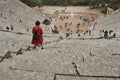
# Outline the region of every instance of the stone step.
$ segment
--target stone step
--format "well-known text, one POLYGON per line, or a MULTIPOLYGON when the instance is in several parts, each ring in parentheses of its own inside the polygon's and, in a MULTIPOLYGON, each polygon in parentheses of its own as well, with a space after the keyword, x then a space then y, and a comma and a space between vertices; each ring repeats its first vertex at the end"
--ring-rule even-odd
POLYGON ((5 59, 7 59, 11 57, 12 57, 10 53, 10 51, 6 50, 6 52, 1 54, 0 55, 0 62, 1 62, 5 59))

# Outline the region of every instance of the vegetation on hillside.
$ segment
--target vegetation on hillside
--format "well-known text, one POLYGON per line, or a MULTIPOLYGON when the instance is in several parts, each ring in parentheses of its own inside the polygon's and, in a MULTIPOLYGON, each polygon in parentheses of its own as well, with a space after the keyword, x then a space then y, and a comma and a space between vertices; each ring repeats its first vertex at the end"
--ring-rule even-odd
POLYGON ((120 1, 118 0, 19 0, 31 7, 38 6, 48 5, 57 6, 71 6, 69 5, 76 6, 90 6, 96 8, 103 8, 105 11, 107 7, 112 7, 110 8, 116 9, 120 8, 120 1))

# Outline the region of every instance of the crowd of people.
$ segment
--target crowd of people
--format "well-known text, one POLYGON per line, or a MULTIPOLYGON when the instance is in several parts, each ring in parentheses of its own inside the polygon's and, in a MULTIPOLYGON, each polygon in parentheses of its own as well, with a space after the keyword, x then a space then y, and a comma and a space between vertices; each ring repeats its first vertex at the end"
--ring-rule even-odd
POLYGON ((112 30, 100 30, 100 36, 103 36, 104 39, 107 39, 116 38, 116 33, 112 30), (102 34, 104 35, 101 35, 102 34))
POLYGON ((0 30, 10 31, 14 31, 14 27, 11 25, 9 26, 5 26, 5 28, 1 26, 0 25, 0 30))
MULTIPOLYGON (((43 44, 43 39, 44 41, 43 36, 43 30, 40 25, 41 24, 40 21, 36 21, 35 24, 35 26, 33 26, 32 31, 32 33, 33 35, 31 44, 35 45, 33 47, 33 49, 37 49, 37 47, 41 47, 41 49, 44 49, 43 44)), ((116 37, 116 33, 112 30, 100 30, 100 33, 104 33, 104 38, 106 39, 115 38, 116 37)), ((70 22, 71 23, 65 22, 64 26, 59 26, 60 29, 66 28, 66 37, 68 37, 73 34, 72 29, 69 27, 67 26, 73 26, 73 24, 74 23, 70 22)), ((77 23, 76 26, 77 29, 76 34, 78 34, 78 36, 81 36, 81 33, 80 28, 81 24, 79 23, 77 23)), ((52 30, 52 32, 57 33, 59 33, 58 28, 58 26, 54 25, 54 30, 52 30)), ((89 36, 91 36, 91 30, 87 30, 82 32, 85 36, 88 32, 89 36)), ((14 29, 12 25, 9 26, 11 27, 6 26, 6 30, 12 30, 13 32, 14 29)), ((29 31, 28 28, 27 31, 29 31)))
POLYGON ((103 29, 104 35, 105 40, 106 39, 115 38, 116 37, 116 33, 114 32, 112 31, 114 30, 108 30, 110 31, 105 30, 105 32, 103 29))

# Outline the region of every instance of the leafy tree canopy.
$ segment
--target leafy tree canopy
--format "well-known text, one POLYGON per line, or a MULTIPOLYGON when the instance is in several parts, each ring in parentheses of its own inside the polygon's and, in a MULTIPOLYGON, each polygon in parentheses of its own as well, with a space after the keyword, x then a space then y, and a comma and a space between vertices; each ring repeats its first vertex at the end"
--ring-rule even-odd
POLYGON ((118 0, 19 0, 31 7, 38 6, 48 5, 57 6, 70 6, 68 5, 77 6, 85 6, 100 7, 104 7, 108 6, 114 9, 116 9, 120 8, 120 1, 118 0))

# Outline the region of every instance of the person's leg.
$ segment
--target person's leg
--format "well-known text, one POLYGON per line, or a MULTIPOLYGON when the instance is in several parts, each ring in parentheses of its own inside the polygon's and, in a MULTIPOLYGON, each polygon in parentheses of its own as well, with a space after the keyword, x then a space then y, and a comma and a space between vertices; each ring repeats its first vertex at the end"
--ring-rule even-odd
POLYGON ((37 49, 35 44, 33 47, 33 49, 37 49))
POLYGON ((42 42, 41 47, 41 49, 44 49, 43 44, 42 42))
POLYGON ((41 49, 44 49, 43 44, 42 44, 37 47, 41 47, 41 49))

